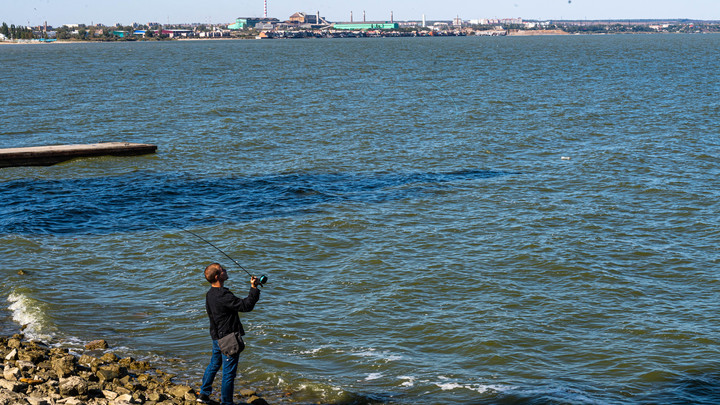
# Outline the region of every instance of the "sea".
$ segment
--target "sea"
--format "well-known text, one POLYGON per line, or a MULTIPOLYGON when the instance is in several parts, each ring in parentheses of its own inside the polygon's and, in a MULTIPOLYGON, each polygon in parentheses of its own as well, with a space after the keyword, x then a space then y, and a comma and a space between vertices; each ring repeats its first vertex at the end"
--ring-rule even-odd
POLYGON ((254 311, 240 314, 246 333, 236 388, 253 388, 273 404, 715 404, 720 402, 720 323, 717 316, 720 287, 720 116, 719 35, 657 34, 594 36, 374 38, 272 40, 232 40, 0 45, 0 148, 114 141, 157 144, 157 153, 142 156, 82 158, 47 167, 0 168, 0 333, 17 333, 80 353, 87 342, 104 338, 118 355, 147 361, 176 375, 174 381, 198 387, 212 350, 203 298, 208 288, 202 269, 217 261, 230 271, 227 286, 239 297, 247 296, 250 274, 268 276, 254 311))

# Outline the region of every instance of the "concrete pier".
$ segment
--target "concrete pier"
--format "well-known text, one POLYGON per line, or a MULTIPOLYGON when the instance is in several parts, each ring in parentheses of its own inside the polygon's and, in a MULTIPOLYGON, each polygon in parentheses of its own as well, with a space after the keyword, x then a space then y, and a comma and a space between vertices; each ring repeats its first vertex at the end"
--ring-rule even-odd
POLYGON ((76 158, 110 155, 117 156, 128 156, 155 153, 157 149, 157 145, 121 142, 107 142, 105 143, 43 146, 0 149, 0 168, 4 167, 25 166, 47 166, 76 158))

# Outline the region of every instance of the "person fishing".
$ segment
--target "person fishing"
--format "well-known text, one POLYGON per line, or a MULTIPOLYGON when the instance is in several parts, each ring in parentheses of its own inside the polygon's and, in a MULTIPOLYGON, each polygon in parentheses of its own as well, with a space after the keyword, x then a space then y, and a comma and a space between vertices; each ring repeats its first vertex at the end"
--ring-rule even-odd
POLYGON ((244 331, 237 312, 248 312, 252 311, 260 296, 259 286, 262 280, 252 275, 250 281, 251 286, 248 296, 242 299, 235 296, 229 289, 224 287, 224 282, 229 279, 227 270, 217 263, 212 263, 204 270, 204 276, 211 286, 206 295, 206 310, 209 318, 210 330, 212 341, 212 353, 210 362, 205 371, 202 380, 202 384, 197 402, 208 403, 212 392, 212 384, 217 373, 222 367, 221 401, 223 405, 233 405, 234 383, 238 367, 239 352, 229 356, 222 353, 218 340, 228 335, 237 332, 242 336, 244 331))

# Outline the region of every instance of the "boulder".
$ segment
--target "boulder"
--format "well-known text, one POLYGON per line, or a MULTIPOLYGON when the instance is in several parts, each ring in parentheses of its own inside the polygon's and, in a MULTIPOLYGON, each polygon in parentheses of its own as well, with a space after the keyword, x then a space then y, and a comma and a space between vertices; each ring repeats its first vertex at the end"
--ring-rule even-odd
POLYGON ((107 390, 102 390, 102 393, 105 398, 109 400, 115 400, 119 395, 119 394, 113 391, 107 390))
POLYGON ((59 385, 60 394, 64 396, 73 396, 83 395, 87 394, 88 390, 88 382, 81 377, 77 376, 72 376, 65 379, 61 379, 59 385))
POLYGON ((100 357, 100 360, 105 363, 113 363, 118 362, 119 358, 115 353, 109 352, 104 354, 104 355, 100 357))
POLYGON ((27 384, 17 381, 10 381, 2 379, 0 381, 0 388, 13 392, 24 392, 27 388, 27 384))
POLYGON ((133 399, 131 395, 129 394, 124 394, 119 396, 112 402, 115 404, 124 404, 133 403, 133 399))
POLYGON ((4 368, 3 375, 4 379, 7 380, 12 381, 16 381, 20 379, 21 377, 20 369, 16 367, 11 367, 7 366, 4 368))
POLYGON ((0 391, 0 404, 24 404, 23 395, 15 392, 9 391, 0 391))
POLYGON ((84 365, 91 367, 97 367, 101 365, 102 361, 96 357, 85 354, 84 354, 78 359, 78 363, 84 365))
POLYGON ((7 340, 7 346, 10 348, 19 349, 21 346, 21 339, 19 338, 13 337, 13 338, 7 340))
POLYGON ((77 368, 77 360, 75 356, 68 354, 62 355, 64 356, 53 358, 51 361, 52 369, 55 371, 59 378, 64 378, 72 375, 76 372, 77 368))
POLYGON ((252 389, 248 389, 246 388, 244 389, 240 389, 238 392, 239 395, 245 397, 250 397, 254 395, 256 395, 256 391, 252 389))
POLYGON ((36 364, 42 361, 45 357, 45 352, 38 350, 22 350, 18 352, 18 359, 24 361, 30 362, 36 364))
POLYGON ((104 350, 108 348, 109 346, 105 340, 103 339, 97 339, 99 340, 94 340, 86 344, 85 347, 86 350, 104 350))
POLYGON ((14 348, 5 356, 5 360, 9 361, 16 360, 18 357, 18 350, 15 348, 14 348))
POLYGON ((269 405, 267 401, 262 398, 255 396, 251 396, 247 401, 248 404, 257 405, 269 405))
POLYGON ((194 391, 191 387, 183 385, 176 385, 178 386, 170 387, 167 392, 174 397, 184 399, 186 394, 194 391))

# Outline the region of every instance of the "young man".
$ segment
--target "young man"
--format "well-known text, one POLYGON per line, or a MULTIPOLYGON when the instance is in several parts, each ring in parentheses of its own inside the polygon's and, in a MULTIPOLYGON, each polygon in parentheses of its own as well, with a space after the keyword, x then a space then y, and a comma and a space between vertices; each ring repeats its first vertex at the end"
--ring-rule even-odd
POLYGON ((233 405, 234 382, 237 371, 239 353, 234 356, 227 356, 221 353, 218 343, 218 339, 236 331, 243 335, 245 334, 237 312, 250 312, 254 307, 260 296, 260 292, 258 288, 259 280, 255 277, 251 277, 251 286, 248 296, 242 299, 238 298, 228 289, 223 286, 228 277, 227 271, 218 263, 214 263, 206 267, 204 274, 207 281, 211 283, 211 287, 206 294, 206 309, 210 323, 210 333, 213 343, 210 363, 206 369, 203 377, 198 402, 208 403, 212 388, 212 384, 217 372, 222 366, 221 405, 233 405))

